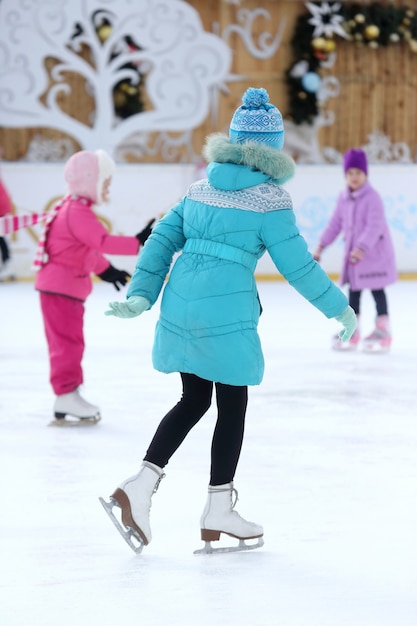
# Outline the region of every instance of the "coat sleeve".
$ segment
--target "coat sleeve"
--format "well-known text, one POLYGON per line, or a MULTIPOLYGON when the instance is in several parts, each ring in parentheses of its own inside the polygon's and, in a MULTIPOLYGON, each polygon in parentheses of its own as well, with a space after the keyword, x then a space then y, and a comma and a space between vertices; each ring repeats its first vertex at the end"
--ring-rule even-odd
POLYGON ((101 223, 93 211, 89 209, 83 209, 83 214, 82 219, 79 219, 79 214, 75 211, 69 210, 67 216, 68 221, 67 226, 73 237, 85 245, 102 253, 120 255, 137 255, 139 248, 139 242, 137 238, 133 236, 112 236, 101 223))
POLYGON ((95 275, 98 275, 105 271, 110 265, 110 263, 108 259, 101 254, 97 253, 94 267, 92 271, 95 275))
POLYGON ((348 305, 347 299, 343 292, 331 281, 327 274, 313 258, 304 239, 299 232, 293 210, 278 210, 265 215, 265 220, 262 232, 262 237, 268 251, 276 267, 293 288, 327 317, 331 318, 341 314, 348 305))
POLYGON ((139 295, 148 299, 151 305, 155 303, 171 266, 174 254, 182 249, 186 241, 183 231, 183 206, 184 198, 172 208, 157 224, 153 229, 138 257, 136 267, 128 286, 127 298, 133 295, 139 295))
POLYGON ((342 231, 343 227, 342 208, 341 202, 341 198, 339 195, 339 199, 335 208, 331 216, 328 224, 324 230, 321 236, 319 241, 319 245, 324 248, 328 246, 333 243, 338 236, 342 231))
POLYGON ((0 179, 0 216, 4 216, 10 214, 12 211, 12 203, 9 195, 4 185, 0 179))

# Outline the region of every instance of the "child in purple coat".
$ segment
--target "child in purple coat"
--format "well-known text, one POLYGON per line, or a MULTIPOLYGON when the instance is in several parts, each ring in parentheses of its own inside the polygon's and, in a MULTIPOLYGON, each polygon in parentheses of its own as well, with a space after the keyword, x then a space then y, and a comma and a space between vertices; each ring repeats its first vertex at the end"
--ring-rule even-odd
MULTIPOLYGON (((340 194, 334 211, 326 228, 320 237, 319 244, 313 256, 318 262, 324 249, 335 241, 341 232, 344 238, 344 255, 340 278, 340 285, 349 284, 349 303, 359 319, 361 294, 364 289, 370 289, 376 305, 376 322, 374 331, 364 339, 363 348, 367 351, 388 351, 392 340, 389 322, 388 308, 385 287, 395 282, 397 278, 394 250, 380 195, 371 185, 368 180, 368 166, 365 152, 359 149, 351 149, 344 156, 344 169, 347 186, 340 194)), ((336 338, 332 346, 337 350, 356 348, 360 341, 359 324, 350 341, 344 344, 336 338)))

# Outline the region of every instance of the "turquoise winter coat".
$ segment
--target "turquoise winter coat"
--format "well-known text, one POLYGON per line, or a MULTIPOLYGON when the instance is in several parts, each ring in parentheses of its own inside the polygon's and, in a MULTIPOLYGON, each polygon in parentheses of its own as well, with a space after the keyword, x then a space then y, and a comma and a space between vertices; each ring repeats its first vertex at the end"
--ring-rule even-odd
POLYGON ((291 177, 294 165, 289 157, 269 147, 252 143, 233 145, 225 135, 216 134, 208 138, 204 155, 211 162, 207 169, 208 178, 192 184, 185 195, 155 227, 139 255, 135 271, 129 285, 127 296, 142 295, 154 304, 163 286, 175 253, 181 252, 174 264, 163 293, 159 320, 156 327, 153 354, 153 366, 162 373, 178 372, 191 373, 208 380, 238 386, 259 384, 263 378, 264 362, 257 326, 261 310, 254 273, 259 258, 268 251, 278 270, 297 291, 329 318, 340 315, 348 304, 346 297, 314 260, 297 228, 290 196, 279 184, 291 177))

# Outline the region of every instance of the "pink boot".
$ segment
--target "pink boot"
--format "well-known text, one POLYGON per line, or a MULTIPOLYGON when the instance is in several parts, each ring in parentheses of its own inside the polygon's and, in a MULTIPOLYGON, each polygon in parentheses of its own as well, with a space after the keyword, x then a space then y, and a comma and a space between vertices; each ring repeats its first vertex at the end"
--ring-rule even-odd
POLYGON ((389 319, 388 315, 381 315, 376 318, 376 327, 372 333, 364 339, 363 346, 364 351, 369 352, 385 352, 389 350, 392 341, 392 337, 390 331, 389 319))

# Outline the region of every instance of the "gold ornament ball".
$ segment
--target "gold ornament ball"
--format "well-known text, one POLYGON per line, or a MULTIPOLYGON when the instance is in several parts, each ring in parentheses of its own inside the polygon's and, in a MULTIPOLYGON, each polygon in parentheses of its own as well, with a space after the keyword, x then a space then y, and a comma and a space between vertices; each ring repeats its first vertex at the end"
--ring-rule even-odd
POLYGON ((305 92, 302 91, 298 93, 298 97, 301 101, 302 100, 306 99, 307 95, 305 92))
POLYGON ((315 50, 325 50, 326 46, 326 41, 325 39, 321 37, 317 37, 312 40, 312 45, 315 50))
POLYGON ((103 25, 97 31, 100 41, 103 42, 110 36, 112 29, 110 25, 103 25))
POLYGON ((130 83, 124 82, 118 88, 126 94, 130 96, 136 95, 138 93, 138 89, 137 86, 132 85, 128 84, 130 83))
POLYGON ((116 90, 113 96, 115 105, 118 107, 121 107, 125 105, 127 101, 126 95, 118 90, 116 90))
POLYGON ((330 40, 326 40, 325 51, 329 53, 334 52, 336 49, 336 44, 334 40, 332 39, 328 39, 330 40))
POLYGON ((365 28, 365 35, 367 39, 375 39, 379 36, 380 32, 379 28, 375 25, 370 25, 365 28))
POLYGON ((360 14, 355 15, 354 17, 354 21, 358 24, 363 24, 365 21, 365 17, 364 15, 359 13, 360 14))

